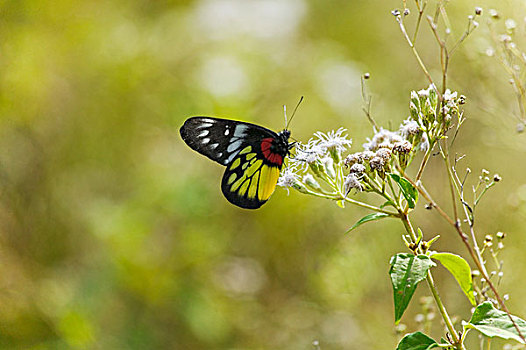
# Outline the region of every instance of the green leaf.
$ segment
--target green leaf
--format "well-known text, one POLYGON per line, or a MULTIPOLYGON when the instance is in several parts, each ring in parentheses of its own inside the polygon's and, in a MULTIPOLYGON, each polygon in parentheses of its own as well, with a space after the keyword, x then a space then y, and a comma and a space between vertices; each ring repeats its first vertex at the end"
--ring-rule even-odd
POLYGON ((471 271, 469 264, 461 257, 457 255, 450 253, 435 253, 430 255, 431 258, 440 261, 443 266, 452 274, 459 284, 462 290, 465 294, 473 306, 476 306, 476 303, 473 291, 473 285, 471 271))
POLYGON ((396 350, 426 350, 434 348, 439 347, 437 343, 431 338, 424 334, 420 332, 416 332, 409 334, 405 335, 397 346, 396 350))
POLYGON ((379 220, 383 218, 389 217, 391 215, 384 213, 373 213, 367 215, 363 217, 357 222, 348 230, 345 232, 347 233, 353 230, 363 224, 367 222, 372 221, 379 220))
POLYGON ((381 210, 382 209, 389 205, 395 207, 396 209, 396 205, 390 200, 388 200, 381 205, 380 206, 381 210))
POLYGON ((394 173, 387 174, 397 183, 400 188, 402 193, 408 204, 409 208, 414 209, 418 198, 418 192, 416 188, 407 180, 394 173))
POLYGON ((436 265, 430 258, 424 255, 420 255, 416 256, 408 253, 399 253, 392 257, 390 263, 391 267, 389 273, 392 281, 393 289, 395 312, 395 323, 398 324, 414 293, 419 282, 426 278, 428 270, 432 267, 436 265))
MULTIPOLYGON (((467 328, 472 328, 477 330, 486 336, 491 338, 496 337, 507 339, 512 339, 525 344, 507 314, 504 312, 495 308, 494 307, 491 302, 487 301, 477 306, 469 323, 464 326, 467 328)), ((517 325, 523 335, 526 335, 526 322, 520 318, 512 315, 513 320, 517 325)))

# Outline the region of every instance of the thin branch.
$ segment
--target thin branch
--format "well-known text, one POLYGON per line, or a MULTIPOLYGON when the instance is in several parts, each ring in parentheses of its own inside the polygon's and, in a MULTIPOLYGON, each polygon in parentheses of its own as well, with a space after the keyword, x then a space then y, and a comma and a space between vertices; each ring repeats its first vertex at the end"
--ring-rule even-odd
POLYGON ((436 209, 439 214, 451 225, 453 226, 467 249, 475 264, 485 279, 502 309, 506 312, 513 325, 522 341, 526 344, 526 339, 513 318, 500 295, 491 281, 483 264, 471 246, 467 235, 463 232, 459 221, 453 221, 434 200, 430 197, 428 193, 415 183, 414 181, 404 174, 404 178, 411 182, 412 184, 426 200, 430 202, 431 206, 436 209))

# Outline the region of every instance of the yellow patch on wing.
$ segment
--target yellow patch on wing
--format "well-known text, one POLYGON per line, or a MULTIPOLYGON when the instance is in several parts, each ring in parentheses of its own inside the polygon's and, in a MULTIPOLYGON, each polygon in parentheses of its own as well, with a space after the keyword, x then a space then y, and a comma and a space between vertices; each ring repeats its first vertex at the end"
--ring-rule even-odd
POLYGON ((236 180, 237 176, 235 173, 232 173, 229 177, 227 181, 227 184, 230 185, 236 180))
POLYGON ((240 165, 241 161, 241 159, 240 158, 236 158, 232 164, 230 166, 230 170, 232 170, 236 168, 240 165))
POLYGON ((230 189, 232 192, 236 192, 241 185, 245 182, 247 176, 243 175, 233 183, 230 189))
POLYGON ((279 175, 279 168, 263 165, 261 169, 260 178, 259 176, 258 199, 260 200, 267 200, 271 196, 274 191, 279 175))
POLYGON ((238 155, 243 155, 241 154, 249 153, 252 149, 252 147, 250 146, 245 147, 243 150, 240 151, 238 155))
POLYGON ((246 179, 242 185, 239 189, 238 193, 242 196, 247 192, 248 187, 250 183, 250 179, 246 179))
POLYGON ((254 162, 250 162, 252 163, 245 173, 247 177, 252 177, 255 172, 260 169, 261 165, 262 167, 263 160, 260 159, 254 162))
POLYGON ((253 178, 250 184, 250 188, 249 186, 247 197, 251 199, 255 199, 256 197, 257 192, 258 188, 258 179, 260 175, 259 171, 253 178))

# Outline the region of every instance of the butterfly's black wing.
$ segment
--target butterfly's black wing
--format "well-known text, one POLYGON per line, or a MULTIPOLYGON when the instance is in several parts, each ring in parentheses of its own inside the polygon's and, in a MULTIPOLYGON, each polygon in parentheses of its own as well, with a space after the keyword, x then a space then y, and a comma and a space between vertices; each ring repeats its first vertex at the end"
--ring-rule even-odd
POLYGON ((187 120, 181 128, 180 132, 183 139, 191 148, 213 160, 227 167, 222 180, 222 192, 230 202, 240 207, 250 209, 258 208, 266 202, 274 190, 284 158, 288 153, 288 131, 278 134, 268 129, 254 124, 224 119, 208 117, 192 117, 187 120))

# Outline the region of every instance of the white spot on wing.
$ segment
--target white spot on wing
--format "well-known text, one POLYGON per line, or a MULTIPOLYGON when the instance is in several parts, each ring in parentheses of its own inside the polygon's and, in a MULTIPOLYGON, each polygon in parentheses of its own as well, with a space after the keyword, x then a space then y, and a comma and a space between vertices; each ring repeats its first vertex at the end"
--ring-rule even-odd
POLYGON ((206 128, 212 126, 212 124, 210 123, 201 123, 203 124, 199 124, 199 125, 195 127, 198 128, 206 128))
POLYGON ((214 123, 215 121, 215 120, 207 118, 203 118, 200 120, 206 123, 214 123))
POLYGON ((203 137, 208 135, 209 134, 209 130, 204 130, 197 136, 199 137, 203 137))
POLYGON ((228 164, 234 159, 237 154, 237 152, 234 153, 233 153, 225 160, 224 164, 228 164))
POLYGON ((204 138, 202 141, 203 144, 206 144, 210 142, 210 138, 204 138))
POLYGON ((212 149, 218 148, 216 147, 220 144, 216 143, 213 143, 215 144, 211 144, 210 147, 212 149))
MULTIPOLYGON (((228 152, 232 152, 239 148, 241 146, 242 142, 242 141, 239 140, 234 142, 230 143, 227 149, 228 152)), ((237 131, 237 126, 236 128, 236 133, 237 131)))
POLYGON ((224 133, 225 136, 229 135, 229 131, 230 132, 228 128, 227 128, 224 133))
POLYGON ((246 125, 240 124, 235 127, 234 136, 236 137, 240 137, 240 138, 244 136, 245 132, 248 128, 246 125))

